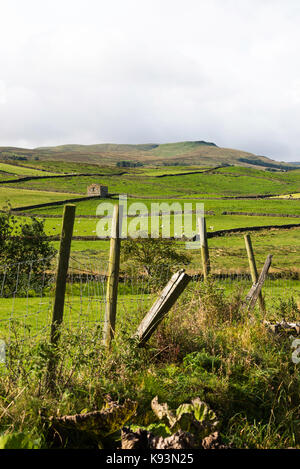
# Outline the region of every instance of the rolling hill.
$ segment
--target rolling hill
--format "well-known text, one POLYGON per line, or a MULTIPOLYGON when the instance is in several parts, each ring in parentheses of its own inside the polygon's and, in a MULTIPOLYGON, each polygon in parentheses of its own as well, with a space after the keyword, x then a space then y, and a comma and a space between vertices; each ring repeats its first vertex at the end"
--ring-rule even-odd
POLYGON ((256 167, 274 169, 294 169, 296 166, 290 163, 279 162, 267 157, 257 155, 239 150, 219 147, 214 143, 202 141, 192 141, 158 144, 141 144, 137 145, 121 144, 107 144, 81 145, 73 144, 50 147, 40 147, 33 149, 28 149, 12 147, 0 147, 0 160, 20 159, 37 160, 51 160, 69 162, 80 162, 97 164, 102 165, 114 165, 118 162, 125 161, 139 162, 145 165, 203 165, 207 166, 226 165, 252 166, 256 167))

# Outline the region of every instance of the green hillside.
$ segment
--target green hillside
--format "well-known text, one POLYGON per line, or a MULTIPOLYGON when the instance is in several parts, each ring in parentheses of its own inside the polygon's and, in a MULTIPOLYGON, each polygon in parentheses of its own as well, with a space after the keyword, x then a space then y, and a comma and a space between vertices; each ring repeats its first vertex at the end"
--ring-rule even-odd
POLYGON ((48 172, 43 170, 39 170, 34 168, 28 167, 22 166, 24 165, 11 164, 0 162, 0 172, 3 173, 10 175, 23 176, 42 176, 51 175, 55 173, 48 172))
POLYGON ((266 157, 239 150, 218 147, 215 143, 200 140, 198 141, 190 141, 158 144, 156 143, 132 145, 130 144, 107 144, 81 145, 73 144, 50 147, 40 147, 33 149, 27 149, 11 147, 0 147, 0 159, 19 158, 50 160, 76 162, 81 162, 104 165, 114 165, 118 162, 124 160, 136 162, 140 162, 146 165, 160 165, 169 164, 214 166, 228 164, 236 164, 244 166, 254 166, 278 169, 288 169, 296 166, 276 161, 266 157))
POLYGON ((66 192, 86 194, 87 186, 93 183, 103 184, 108 186, 110 194, 126 194, 136 197, 175 198, 217 197, 270 195, 293 194, 300 192, 300 170, 284 172, 272 172, 259 169, 233 166, 216 169, 206 172, 192 172, 188 174, 170 174, 166 173, 164 177, 154 169, 148 168, 143 174, 143 169, 129 168, 122 174, 109 174, 101 176, 81 176, 55 177, 48 179, 35 179, 13 183, 8 186, 12 188, 29 189, 57 192, 66 192))

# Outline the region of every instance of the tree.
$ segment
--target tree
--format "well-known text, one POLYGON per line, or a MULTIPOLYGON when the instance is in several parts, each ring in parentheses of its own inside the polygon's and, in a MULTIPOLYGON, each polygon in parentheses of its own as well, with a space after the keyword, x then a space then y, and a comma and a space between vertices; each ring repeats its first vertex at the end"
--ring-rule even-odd
POLYGON ((142 269, 151 280, 152 285, 161 285, 165 283, 176 270, 190 262, 190 257, 185 253, 178 249, 174 241, 162 238, 145 238, 141 239, 135 239, 122 241, 122 249, 121 249, 123 260, 133 262, 138 268, 142 269))
POLYGON ((28 220, 21 220, 12 215, 9 209, 0 214, 0 237, 1 289, 0 294, 3 296, 10 296, 14 291, 20 296, 25 295, 28 290, 40 291, 42 280, 45 274, 45 270, 49 269, 55 251, 48 240, 44 230, 44 221, 33 217, 28 220))

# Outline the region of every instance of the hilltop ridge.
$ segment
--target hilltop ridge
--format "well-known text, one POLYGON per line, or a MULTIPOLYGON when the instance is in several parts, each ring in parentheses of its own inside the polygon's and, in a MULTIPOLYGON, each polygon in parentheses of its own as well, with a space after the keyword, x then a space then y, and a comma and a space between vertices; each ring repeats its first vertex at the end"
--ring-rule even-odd
POLYGON ((163 143, 127 144, 105 143, 88 145, 76 144, 70 144, 54 146, 40 147, 29 149, 13 147, 0 147, 0 159, 21 159, 21 158, 91 163, 105 165, 114 165, 118 162, 124 160, 139 162, 145 165, 203 165, 207 166, 224 165, 235 165, 265 168, 272 169, 292 169, 297 166, 292 163, 279 162, 265 156, 256 155, 252 153, 240 150, 220 147, 215 143, 202 140, 190 141, 163 143))

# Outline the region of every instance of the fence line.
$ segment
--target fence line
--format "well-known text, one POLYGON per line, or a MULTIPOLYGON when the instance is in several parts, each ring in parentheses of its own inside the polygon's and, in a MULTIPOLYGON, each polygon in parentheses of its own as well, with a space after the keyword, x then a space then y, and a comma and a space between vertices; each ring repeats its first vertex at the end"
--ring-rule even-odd
MULTIPOLYGON (((56 258, 54 256, 50 270, 44 267, 49 259, 17 264, 1 269, 0 278, 1 291, 0 314, 0 338, 10 342, 15 340, 24 341, 35 338, 40 339, 50 335, 51 318, 54 301, 56 258), (34 263, 39 264, 41 273, 38 279, 34 279, 33 270, 30 266, 34 263), (29 267, 25 270, 21 270, 25 263, 29 267), (13 282, 11 275, 7 275, 8 271, 15 276, 13 282)), ((64 328, 76 332, 84 327, 88 329, 95 327, 103 328, 106 304, 107 276, 107 262, 82 256, 79 260, 72 256, 67 278, 64 312, 64 328)), ((166 282, 177 267, 165 264, 156 268, 154 280, 139 269, 132 266, 126 268, 126 273, 121 270, 119 282, 116 325, 117 329, 132 333, 149 310, 166 282)), ((292 298, 299 304, 300 290, 300 280, 289 278, 273 278, 269 276, 266 280, 263 289, 264 298, 268 312, 292 298)), ((214 275, 212 272, 211 277, 214 282, 214 288, 222 292, 224 298, 234 294, 246 295, 252 284, 251 276, 247 273, 235 275, 225 273, 214 275)), ((202 281, 202 275, 197 274, 193 275, 188 290, 189 294, 198 295, 200 285, 202 281)))
MULTIPOLYGON (((58 260, 57 255, 46 258, 0 266, 0 337, 8 344, 16 340, 23 343, 29 340, 50 338, 51 320, 56 289, 56 275, 58 260)), ((70 256, 70 261, 66 275, 66 290, 64 296, 63 327, 77 334, 85 329, 97 328, 103 332, 106 311, 108 304, 107 296, 108 270, 108 262, 81 253, 80 257, 70 256)), ((151 275, 147 274, 147 270, 128 264, 125 270, 121 266, 116 293, 117 303, 116 328, 132 335, 157 298, 159 293, 166 285, 172 274, 182 267, 165 263, 152 268, 151 275)), ((265 308, 268 313, 276 313, 277 306, 284 313, 300 307, 300 279, 280 278, 280 268, 277 267, 278 275, 268 275, 263 287, 263 293, 265 308)), ((221 273, 217 274, 212 270, 207 278, 213 279, 215 292, 219 292, 225 298, 231 295, 247 295, 255 279, 251 276, 250 271, 240 274, 221 273)), ((199 298, 199 285, 203 278, 200 265, 199 272, 191 275, 191 280, 185 293, 191 298, 199 298)), ((176 303, 173 309, 180 308, 176 303)))

